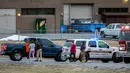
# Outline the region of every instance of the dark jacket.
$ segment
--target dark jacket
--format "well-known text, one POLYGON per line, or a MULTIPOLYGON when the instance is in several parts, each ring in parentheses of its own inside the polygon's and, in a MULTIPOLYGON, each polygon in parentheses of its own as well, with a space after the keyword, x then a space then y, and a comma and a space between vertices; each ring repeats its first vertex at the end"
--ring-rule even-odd
POLYGON ((81 44, 81 48, 80 49, 81 51, 85 51, 86 45, 85 44, 81 44))
POLYGON ((36 50, 42 49, 43 47, 42 43, 38 42, 36 44, 36 50))

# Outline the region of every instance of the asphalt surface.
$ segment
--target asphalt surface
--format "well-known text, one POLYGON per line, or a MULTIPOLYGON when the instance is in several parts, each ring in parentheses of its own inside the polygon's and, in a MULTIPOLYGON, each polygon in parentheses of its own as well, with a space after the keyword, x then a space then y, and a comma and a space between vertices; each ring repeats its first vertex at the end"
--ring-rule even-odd
POLYGON ((108 63, 103 63, 100 61, 88 61, 87 63, 83 63, 79 61, 75 62, 69 62, 68 60, 65 62, 57 62, 52 59, 43 59, 43 61, 41 62, 36 62, 33 60, 30 61, 25 58, 24 58, 20 61, 12 61, 8 58, 0 58, 0 63, 5 63, 9 64, 7 63, 12 64, 37 64, 52 65, 69 65, 67 64, 72 65, 82 65, 80 66, 84 65, 82 66, 88 66, 94 68, 96 67, 101 68, 117 69, 130 69, 130 64, 126 64, 122 62, 123 63, 114 63, 111 61, 108 63))

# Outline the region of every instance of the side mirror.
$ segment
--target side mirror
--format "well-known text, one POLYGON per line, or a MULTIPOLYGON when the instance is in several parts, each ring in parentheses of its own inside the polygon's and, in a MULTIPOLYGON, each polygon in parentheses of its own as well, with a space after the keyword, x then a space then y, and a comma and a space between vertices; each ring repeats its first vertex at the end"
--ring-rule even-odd
POLYGON ((108 49, 111 47, 107 46, 108 49))

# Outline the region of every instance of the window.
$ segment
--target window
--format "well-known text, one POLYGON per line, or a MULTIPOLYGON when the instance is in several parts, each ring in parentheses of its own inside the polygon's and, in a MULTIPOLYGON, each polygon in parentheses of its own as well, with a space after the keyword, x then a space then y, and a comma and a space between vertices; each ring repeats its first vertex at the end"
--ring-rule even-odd
POLYGON ((109 29, 113 28, 112 27, 112 25, 110 24, 106 27, 109 29))
POLYGON ((114 8, 113 7, 112 12, 121 12, 120 9, 121 8, 114 8))
POLYGON ((123 31, 121 32, 120 33, 119 40, 130 40, 130 31, 123 31))
POLYGON ((106 11, 105 10, 104 8, 99 8, 98 11, 99 14, 103 14, 101 13, 106 11))
POLYGON ((30 8, 27 10, 28 12, 27 11, 28 15, 36 15, 36 8, 30 8))
POLYGON ((50 40, 44 39, 42 39, 43 46, 44 45, 45 45, 49 47, 53 44, 50 40))
POLYGON ((123 12, 128 12, 128 8, 121 8, 120 11, 123 12))
POLYGON ((117 25, 116 28, 121 28, 122 26, 121 25, 117 25))
POLYGON ((96 42, 97 41, 89 41, 88 46, 91 47, 97 47, 96 42))
POLYGON ((50 14, 48 15, 51 15, 55 13, 54 8, 45 8, 44 10, 44 14, 46 15, 50 14))
POLYGON ((101 48, 109 48, 109 46, 105 43, 101 41, 98 41, 98 47, 101 48))
POLYGON ((112 29, 114 29, 115 25, 114 26, 113 24, 112 29))
POLYGON ((102 14, 104 12, 128 12, 128 8, 99 8, 98 11, 99 14, 102 14))
POLYGON ((21 10, 21 14, 24 15, 54 15, 55 13, 55 8, 22 8, 21 10))
POLYGON ((106 8, 105 10, 104 8, 105 12, 112 12, 112 9, 110 8, 106 8))
POLYGON ((69 47, 71 46, 71 42, 66 42, 64 45, 64 46, 69 47))
MULTIPOLYGON (((76 46, 81 46, 81 45, 83 41, 76 41, 76 46)), ((85 40, 84 42, 86 43, 85 40)))

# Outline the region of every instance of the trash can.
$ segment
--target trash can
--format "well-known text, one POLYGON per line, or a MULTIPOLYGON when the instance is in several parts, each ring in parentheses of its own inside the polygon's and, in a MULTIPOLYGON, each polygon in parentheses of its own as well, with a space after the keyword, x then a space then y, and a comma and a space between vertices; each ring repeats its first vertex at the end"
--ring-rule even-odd
POLYGON ((35 22, 36 29, 36 33, 46 33, 46 19, 36 19, 36 24, 35 22))

